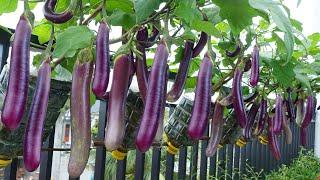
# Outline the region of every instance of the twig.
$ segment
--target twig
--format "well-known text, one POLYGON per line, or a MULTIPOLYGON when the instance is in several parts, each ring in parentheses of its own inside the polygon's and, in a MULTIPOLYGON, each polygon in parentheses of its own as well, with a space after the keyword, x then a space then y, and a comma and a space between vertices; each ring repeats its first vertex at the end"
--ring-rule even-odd
POLYGON ((55 61, 53 61, 51 66, 52 68, 53 69, 65 59, 62 57, 60 58, 59 58, 55 61))
POLYGON ((89 15, 89 17, 82 22, 82 25, 87 25, 91 20, 97 16, 102 9, 103 5, 102 3, 101 5, 100 5, 95 9, 93 13, 89 15))

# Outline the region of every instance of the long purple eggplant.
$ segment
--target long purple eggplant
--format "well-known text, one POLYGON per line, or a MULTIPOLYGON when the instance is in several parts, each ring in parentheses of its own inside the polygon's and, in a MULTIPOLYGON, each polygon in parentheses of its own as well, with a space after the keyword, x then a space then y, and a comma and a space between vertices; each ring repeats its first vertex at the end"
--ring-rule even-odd
POLYGON ((194 48, 193 49, 192 54, 192 58, 193 58, 199 55, 207 43, 208 37, 207 33, 203 32, 201 32, 199 41, 198 42, 194 48))
POLYGON ((286 102, 287 110, 290 121, 292 122, 296 119, 296 115, 292 99, 292 92, 291 88, 288 88, 287 91, 288 96, 286 102))
POLYGON ((300 128, 300 142, 302 146, 306 147, 307 145, 307 128, 301 127, 300 128))
POLYGON ((40 67, 38 72, 38 76, 35 90, 31 106, 28 117, 28 121, 24 136, 24 145, 23 154, 24 166, 26 170, 30 172, 36 170, 40 163, 40 157, 42 144, 42 140, 43 128, 45 120, 48 103, 50 88, 51 75, 50 58, 46 59, 40 67))
POLYGON ((30 41, 32 28, 29 21, 25 15, 21 15, 18 23, 16 29, 12 46, 10 63, 9 78, 2 110, 1 117, 2 122, 7 129, 11 130, 15 130, 19 125, 21 121, 26 108, 27 97, 28 95, 29 71, 30 49, 30 41))
POLYGON ((109 45, 109 29, 107 24, 105 20, 100 21, 99 29, 97 34, 96 43, 96 57, 94 75, 92 86, 92 90, 95 95, 100 98, 101 98, 105 97, 109 81, 110 65, 109 60, 110 62, 109 45))
POLYGON ((296 103, 296 118, 295 120, 298 125, 302 125, 301 124, 304 118, 305 109, 304 106, 304 101, 302 99, 298 99, 296 103))
POLYGON ((248 140, 251 138, 252 134, 252 127, 254 123, 256 115, 257 115, 259 108, 260 107, 258 103, 253 103, 249 111, 248 116, 248 120, 244 129, 243 130, 243 134, 245 139, 248 140))
POLYGON ((89 156, 90 147, 91 143, 91 126, 90 103, 90 86, 92 77, 93 61, 93 56, 90 48, 84 49, 79 52, 73 71, 72 79, 71 100, 70 99, 71 105, 71 150, 68 167, 68 172, 70 177, 79 177, 85 169, 89 156))
POLYGON ((269 147, 273 155, 276 160, 280 160, 281 156, 278 142, 277 137, 274 131, 274 117, 270 118, 268 120, 269 127, 268 128, 268 141, 269 147))
POLYGON ((173 85, 171 90, 168 92, 167 96, 167 100, 170 102, 174 102, 178 100, 182 94, 187 77, 189 66, 192 55, 192 51, 194 43, 191 41, 186 41, 185 44, 184 52, 182 60, 180 62, 179 69, 176 75, 175 81, 173 85))
POLYGON ((135 143, 138 150, 142 152, 146 152, 151 145, 156 134, 161 116, 159 112, 160 107, 163 107, 162 103, 164 102, 163 98, 164 88, 163 82, 166 77, 167 69, 167 61, 169 53, 166 43, 162 40, 161 40, 156 51, 152 68, 150 74, 145 106, 140 125, 137 135, 135 143))
POLYGON ((259 79, 259 58, 260 60, 259 53, 259 47, 256 45, 255 45, 253 50, 252 57, 251 70, 250 79, 250 83, 253 87, 257 86, 259 79))
MULTIPOLYGON (((284 131, 285 136, 285 140, 286 144, 291 144, 292 142, 292 132, 289 126, 287 116, 286 117, 285 113, 283 113, 282 123, 282 127, 284 131)), ((285 112, 286 108, 286 106, 282 107, 284 108, 283 112, 285 112)))
MULTIPOLYGON (((147 91, 148 83, 148 71, 146 63, 146 56, 145 47, 138 42, 137 41, 136 47, 138 51, 142 53, 141 55, 137 55, 136 58, 136 73, 139 90, 143 103, 145 104, 146 95, 147 91)), ((146 41, 148 38, 148 33, 146 27, 143 27, 142 29, 138 31, 137 36, 137 40, 140 41, 146 41)))
POLYGON ((106 120, 105 136, 104 141, 106 149, 110 151, 118 149, 121 145, 123 141, 125 132, 125 104, 129 86, 129 81, 131 73, 132 63, 131 59, 130 59, 129 55, 123 54, 116 57, 114 67, 112 83, 110 94, 108 102, 108 111, 107 115, 106 120))
POLYGON ((71 0, 69 5, 68 8, 64 11, 60 13, 56 13, 55 11, 55 7, 57 3, 57 0, 46 0, 43 11, 44 13, 45 18, 50 21, 57 24, 65 23, 66 22, 72 18, 74 14, 74 12, 78 4, 78 0, 71 0))
POLYGON ((196 88, 194 104, 193 103, 192 113, 187 131, 188 136, 192 139, 194 140, 198 140, 203 136, 205 129, 208 124, 208 120, 210 111, 211 97, 211 86, 212 70, 213 64, 211 59, 208 55, 207 53, 206 53, 201 63, 198 75, 196 88))
POLYGON ((279 94, 278 96, 277 94, 276 99, 275 113, 274 120, 274 126, 273 126, 275 134, 279 135, 281 133, 282 127, 283 110, 283 107, 282 98, 279 94))
POLYGON ((307 128, 311 121, 313 116, 315 106, 314 101, 315 103, 313 96, 309 95, 307 98, 307 102, 305 115, 303 120, 301 124, 302 129, 303 128, 307 128))
POLYGON ((267 100, 263 99, 262 99, 260 103, 259 112, 259 116, 257 122, 257 126, 254 133, 257 136, 259 136, 263 131, 265 124, 265 123, 267 120, 268 117, 269 119, 267 112, 267 100))
POLYGON ((233 79, 232 89, 233 103, 234 108, 236 116, 236 118, 241 128, 245 128, 247 121, 247 117, 244 105, 243 97, 242 92, 241 86, 242 78, 242 73, 240 69, 238 67, 235 71, 233 79))
POLYGON ((223 106, 218 102, 215 103, 214 113, 211 122, 211 128, 210 137, 207 148, 206 149, 206 156, 210 156, 209 157, 213 156, 216 152, 220 141, 223 133, 223 118, 224 106, 223 106))
POLYGON ((227 50, 226 51, 226 55, 229 57, 235 57, 240 53, 241 49, 240 45, 237 45, 235 50, 231 52, 227 50))

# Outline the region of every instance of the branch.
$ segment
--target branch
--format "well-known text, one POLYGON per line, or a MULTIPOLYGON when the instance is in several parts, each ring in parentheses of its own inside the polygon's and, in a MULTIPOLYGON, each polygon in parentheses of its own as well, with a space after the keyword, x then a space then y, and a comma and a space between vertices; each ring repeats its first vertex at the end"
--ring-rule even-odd
POLYGON ((82 22, 82 25, 87 25, 91 20, 97 16, 102 9, 103 5, 102 3, 101 5, 100 5, 95 9, 93 13, 89 15, 89 17, 82 22))

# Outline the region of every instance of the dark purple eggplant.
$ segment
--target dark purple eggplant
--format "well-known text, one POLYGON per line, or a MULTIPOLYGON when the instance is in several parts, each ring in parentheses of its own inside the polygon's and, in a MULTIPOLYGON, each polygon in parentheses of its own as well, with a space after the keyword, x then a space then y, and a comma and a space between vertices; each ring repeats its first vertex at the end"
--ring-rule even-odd
POLYGON ((302 146, 306 147, 307 145, 307 128, 301 127, 300 128, 300 142, 302 146))
POLYGON ((97 97, 102 98, 105 96, 107 89, 109 80, 110 66, 110 62, 109 64, 110 59, 109 48, 109 29, 107 23, 103 19, 100 23, 99 29, 97 34, 96 43, 96 57, 94 75, 92 87, 93 92, 97 97))
POLYGON ((169 51, 165 42, 161 40, 156 51, 152 68, 150 73, 147 93, 145 106, 140 125, 137 135, 135 143, 137 148, 140 152, 146 152, 151 145, 156 134, 161 116, 159 112, 160 107, 163 107, 162 103, 164 102, 163 98, 164 88, 163 82, 166 77, 167 61, 169 55, 169 51))
POLYGON ((250 80, 250 85, 254 87, 257 86, 259 79, 259 72, 260 74, 259 69, 259 58, 260 60, 259 53, 259 47, 256 45, 255 45, 253 50, 252 57, 251 69, 250 80))
POLYGON ((74 66, 72 78, 72 85, 70 102, 71 102, 70 110, 71 114, 71 149, 68 167, 68 172, 70 177, 79 177, 85 169, 89 156, 91 141, 91 126, 90 103, 90 86, 92 77, 93 61, 93 57, 91 49, 87 48, 80 51, 74 66))
POLYGON ((192 112, 189 124, 187 131, 188 136, 192 139, 195 140, 199 140, 203 135, 207 125, 208 125, 208 120, 210 111, 211 97, 211 86, 212 70, 213 64, 211 59, 208 55, 207 53, 206 53, 201 63, 198 75, 196 88, 194 104, 193 105, 192 112))
POLYGON ((237 44, 236 49, 235 50, 231 52, 227 50, 225 51, 227 56, 230 57, 235 57, 240 53, 241 49, 240 45, 237 44))
POLYGON ((207 43, 208 37, 208 36, 205 32, 201 32, 199 41, 198 42, 194 48, 193 49, 192 54, 192 58, 193 58, 199 55, 207 43))
POLYGON ((51 76, 51 67, 49 63, 51 59, 49 58, 44 61, 40 67, 38 72, 38 76, 36 86, 31 105, 28 117, 27 128, 26 126, 24 137, 24 145, 23 154, 24 166, 26 170, 30 172, 36 170, 40 163, 40 157, 42 144, 42 140, 43 128, 45 120, 47 109, 49 97, 51 76))
POLYGON ((25 15, 21 15, 18 24, 17 24, 12 46, 10 63, 9 78, 2 110, 1 117, 2 122, 4 126, 10 130, 15 130, 19 125, 21 121, 26 108, 27 97, 28 95, 29 71, 30 49, 30 41, 32 28, 29 21, 25 15))
POLYGON ((262 133, 264 129, 265 123, 269 117, 268 118, 267 109, 267 100, 263 99, 262 99, 260 103, 259 112, 259 116, 257 122, 257 126, 255 130, 255 135, 258 136, 262 133))
POLYGON ((245 60, 244 71, 245 72, 246 72, 250 70, 252 65, 252 60, 251 62, 250 58, 245 58, 246 62, 245 60))
POLYGON ((273 155, 276 160, 280 160, 281 156, 278 142, 277 137, 274 131, 274 117, 270 118, 268 120, 269 127, 268 128, 268 141, 269 147, 273 155))
MULTIPOLYGON (((143 103, 145 104, 146 95, 147 91, 148 83, 148 71, 146 63, 146 56, 145 47, 138 42, 136 45, 137 50, 142 53, 141 55, 137 55, 136 58, 136 73, 139 90, 143 103)), ((146 27, 143 27, 142 29, 138 31, 137 36, 137 40, 140 41, 146 41, 148 37, 148 33, 146 27)))
POLYGON ((220 141, 223 133, 223 120, 224 106, 223 106, 218 102, 215 103, 214 113, 211 122, 211 130, 210 137, 207 148, 206 149, 206 156, 210 156, 209 157, 213 156, 216 152, 220 141))
POLYGON ((151 27, 153 28, 152 31, 152 33, 150 37, 148 37, 147 41, 150 42, 154 42, 157 38, 158 40, 159 35, 159 31, 155 26, 151 27))
POLYGON ((121 145, 123 141, 125 133, 125 107, 127 94, 128 92, 130 75, 131 75, 132 62, 129 55, 124 54, 116 57, 114 67, 112 83, 110 94, 108 101, 108 110, 106 120, 105 136, 104 141, 106 149, 110 151, 118 149, 121 145))
MULTIPOLYGON (((285 136, 285 140, 286 144, 291 144, 292 142, 292 132, 289 126, 287 117, 285 113, 283 113, 282 123, 282 127, 284 131, 285 136)), ((286 112, 286 106, 282 107, 284 108, 283 112, 286 112)))
POLYGON ((241 86, 242 78, 242 73, 240 69, 238 67, 235 71, 233 79, 232 89, 233 103, 234 111, 235 109, 236 118, 241 128, 245 128, 247 121, 247 117, 244 105, 243 97, 242 92, 241 86))
POLYGON ((259 108, 260 107, 258 103, 253 103, 249 111, 248 116, 248 120, 246 124, 244 129, 243 130, 243 135, 245 140, 249 140, 251 138, 252 134, 252 127, 254 123, 256 115, 257 115, 259 108))
POLYGON ((175 81, 171 89, 168 93, 167 96, 167 100, 170 102, 174 102, 178 100, 182 94, 187 77, 189 66, 192 54, 192 51, 194 43, 191 41, 186 41, 185 44, 184 52, 182 60, 180 62, 179 69, 176 75, 175 81))
POLYGON ((302 129, 303 128, 307 128, 311 121, 313 116, 315 106, 314 101, 315 103, 313 96, 309 95, 307 98, 306 112, 303 120, 301 124, 302 129))
POLYGON ((302 125, 301 124, 304 118, 305 109, 304 106, 304 101, 302 99, 298 99, 296 103, 296 118, 295 120, 298 125, 302 125))
POLYGON ((282 127, 283 110, 283 107, 282 98, 279 94, 278 96, 277 94, 276 99, 275 113, 274 120, 274 130, 275 134, 279 135, 281 133, 282 127))
POLYGON ((73 17, 74 13, 75 10, 78 4, 78 0, 71 0, 69 5, 67 9, 64 11, 60 13, 56 13, 55 11, 55 7, 57 3, 57 0, 46 0, 43 11, 44 13, 44 17, 48 20, 54 23, 59 24, 64 23, 71 19, 73 17))
MULTIPOLYGON (((230 94, 219 101, 220 104, 224 106, 227 106, 228 110, 229 109, 233 108, 233 98, 232 93, 230 94)), ((251 102, 259 95, 258 91, 256 91, 252 93, 245 97, 244 98, 244 102, 247 103, 251 102)))
POLYGON ((292 92, 291 88, 288 88, 287 91, 288 97, 286 101, 287 110, 290 121, 292 122, 296 119, 296 115, 292 99, 291 94, 292 96, 292 92))

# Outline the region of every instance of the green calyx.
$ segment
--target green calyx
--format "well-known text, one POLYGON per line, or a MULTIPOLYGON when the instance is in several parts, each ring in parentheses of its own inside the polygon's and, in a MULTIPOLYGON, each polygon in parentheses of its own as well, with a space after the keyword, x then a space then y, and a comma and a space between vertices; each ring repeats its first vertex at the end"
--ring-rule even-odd
POLYGON ((93 61, 94 57, 92 53, 92 49, 90 48, 85 48, 81 50, 80 50, 79 54, 78 52, 77 61, 79 61, 80 63, 84 63, 93 61))

